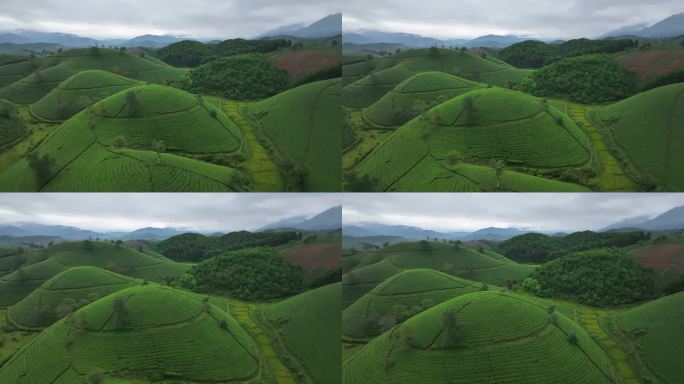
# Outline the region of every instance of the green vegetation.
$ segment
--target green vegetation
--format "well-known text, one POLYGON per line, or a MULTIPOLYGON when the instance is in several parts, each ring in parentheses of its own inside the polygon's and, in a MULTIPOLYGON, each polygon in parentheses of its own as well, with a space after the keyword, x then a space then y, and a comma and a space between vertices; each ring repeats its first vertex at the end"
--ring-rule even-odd
POLYGON ((680 83, 684 82, 684 68, 674 70, 665 74, 659 75, 653 80, 642 87, 643 90, 648 90, 667 85, 672 84, 680 83))
POLYGON ((578 324, 560 313, 550 313, 540 305, 517 296, 489 291, 465 294, 433 307, 413 317, 370 342, 343 364, 343 382, 348 383, 424 382, 429 383, 491 383, 494 376, 497 383, 577 383, 582 382, 613 383, 610 362, 604 352, 578 324))
POLYGON ((67 119, 97 102, 120 91, 139 84, 139 82, 108 72, 100 70, 89 70, 77 73, 63 82, 57 87, 53 89, 45 96, 30 106, 31 113, 42 119, 53 121, 62 121, 67 119))
POLYGON ((308 84, 295 88, 254 104, 249 109, 261 133, 272 148, 275 157, 288 175, 297 190, 327 192, 341 190, 341 144, 342 134, 340 124, 342 118, 340 80, 332 79, 308 84))
POLYGON ((340 383, 340 373, 341 357, 340 353, 341 323, 340 315, 341 309, 341 286, 339 283, 326 286, 300 294, 277 303, 266 306, 262 311, 262 315, 276 330, 288 350, 299 359, 314 383, 327 384, 333 384, 340 383))
POLYGON ((522 89, 537 96, 566 98, 573 101, 584 103, 598 103, 619 100, 631 96, 635 91, 635 75, 614 61, 610 56, 594 54, 583 56, 567 58, 543 68, 533 73, 531 77, 521 83, 522 89))
POLYGON ((528 68, 540 68, 566 58, 589 54, 604 53, 609 54, 623 51, 637 46, 639 41, 628 39, 612 39, 604 40, 572 39, 559 44, 550 44, 539 41, 529 40, 514 44, 501 50, 498 54, 503 60, 517 67, 528 68))
POLYGON ((682 340, 684 340, 684 329, 680 326, 684 321, 684 293, 673 294, 625 311, 614 316, 613 320, 620 332, 636 346, 635 351, 639 357, 660 381, 668 383, 678 383, 684 373, 684 368, 680 363, 684 357, 684 352, 681 347, 682 340))
POLYGON ((260 364, 255 345, 247 333, 234 319, 218 308, 186 293, 169 288, 149 286, 121 290, 85 306, 47 329, 13 356, 0 370, 0 382, 21 384, 50 382, 79 383, 96 369, 109 374, 122 374, 142 376, 152 381, 168 379, 208 382, 245 381, 258 377, 260 364))
POLYGON ((86 240, 81 242, 70 242, 57 244, 44 249, 30 252, 24 252, 20 256, 8 261, 18 266, 10 273, 0 277, 0 306, 6 306, 13 305, 22 300, 48 280, 72 267, 85 266, 97 267, 128 276, 158 282, 175 279, 188 270, 189 266, 176 263, 156 253, 146 250, 136 250, 116 244, 86 240))
POLYGON ((430 269, 410 269, 399 273, 385 280, 348 307, 342 312, 343 334, 348 337, 357 338, 364 338, 377 336, 418 313, 442 302, 461 295, 482 290, 483 284, 463 279, 430 269))
POLYGON ((187 233, 171 237, 160 242, 155 245, 155 250, 173 260, 196 262, 204 260, 224 252, 244 248, 267 246, 274 247, 282 245, 292 241, 301 239, 301 234, 294 232, 258 232, 238 231, 219 236, 207 236, 195 233, 187 233))
POLYGON ((205 44, 197 41, 187 40, 171 44, 156 51, 157 57, 167 63, 177 67, 194 67, 209 62, 218 58, 248 53, 267 53, 291 45, 287 40, 247 40, 238 38, 226 40, 215 44, 205 44))
POLYGON ((263 300, 287 296, 299 292, 302 288, 302 277, 300 268, 290 263, 280 256, 272 248, 251 248, 228 252, 204 261, 192 267, 188 273, 194 277, 196 290, 202 292, 220 292, 234 298, 249 300, 263 300))
POLYGON ((622 101, 602 108, 597 111, 596 116, 610 131, 611 135, 621 150, 619 154, 638 169, 652 189, 668 191, 684 191, 684 173, 681 168, 684 160, 684 115, 680 112, 684 106, 684 83, 663 86, 641 93, 622 101))
POLYGON ((184 88, 196 93, 206 93, 220 95, 233 99, 244 100, 252 100, 272 96, 284 90, 286 85, 287 77, 286 72, 276 67, 266 56, 259 54, 243 54, 216 59, 190 71, 181 81, 184 88))
POLYGON ((9 144, 24 136, 27 132, 24 124, 19 117, 15 108, 11 103, 0 99, 0 146, 9 144))
POLYGON ((523 263, 540 263, 552 260, 570 253, 596 248, 617 247, 623 247, 635 244, 650 239, 650 234, 646 232, 600 232, 584 231, 562 236, 554 237, 538 233, 529 233, 513 237, 498 244, 496 248, 498 252, 515 261, 523 263))
POLYGON ((134 279, 95 267, 86 266, 71 268, 54 276, 18 303, 10 307, 7 315, 13 323, 23 328, 39 328, 49 326, 58 320, 67 316, 82 307, 102 297, 137 284, 134 279))
POLYGON ((523 283, 523 288, 544 297, 559 297, 574 300, 588 305, 601 306, 617 305, 639 301, 649 298, 654 292, 652 271, 638 264, 623 251, 618 249, 603 248, 589 250, 568 255, 544 264, 531 274, 523 283))

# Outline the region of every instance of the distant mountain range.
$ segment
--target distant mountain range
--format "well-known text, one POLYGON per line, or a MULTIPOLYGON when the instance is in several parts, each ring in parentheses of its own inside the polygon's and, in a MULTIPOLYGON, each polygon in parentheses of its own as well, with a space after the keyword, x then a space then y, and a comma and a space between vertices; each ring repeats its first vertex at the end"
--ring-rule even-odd
POLYGON ((601 229, 602 231, 622 229, 638 229, 654 231, 679 230, 684 229, 684 206, 680 206, 669 210, 653 218, 646 217, 642 216, 628 219, 612 224, 601 229))
MULTIPOLYGON (((71 34, 52 32, 44 32, 28 30, 19 30, 21 31, 0 32, 0 44, 8 44, 21 46, 18 50, 25 50, 31 52, 39 51, 39 49, 24 48, 29 44, 46 44, 51 45, 49 50, 55 50, 61 47, 66 48, 87 47, 96 45, 134 47, 160 48, 176 42, 190 39, 205 42, 214 42, 218 40, 206 38, 193 38, 171 35, 148 35, 138 36, 131 39, 95 39, 71 34)), ((339 13, 327 16, 309 25, 298 24, 281 27, 260 35, 258 37, 275 36, 289 36, 301 38, 325 38, 340 35, 342 30, 342 15, 339 13)), ((5 47, 4 51, 9 51, 11 47, 5 47)))
POLYGON ((307 219, 306 216, 299 216, 283 219, 267 225, 258 229, 258 231, 263 231, 281 229, 293 229, 305 231, 336 230, 342 228, 342 206, 337 206, 326 210, 312 217, 307 219))
POLYGON ((627 36, 633 36, 645 38, 662 38, 675 37, 684 35, 684 13, 679 13, 668 17, 650 26, 646 24, 640 24, 622 27, 616 30, 607 33, 600 37, 604 38, 606 37, 627 36))
POLYGON ((496 47, 501 48, 530 39, 525 37, 510 35, 488 35, 479 37, 472 39, 447 39, 445 40, 422 36, 416 34, 387 32, 372 30, 354 31, 343 34, 343 43, 347 44, 362 45, 378 43, 397 44, 415 48, 422 48, 434 46, 483 47, 496 47))
POLYGON ((342 34, 342 13, 336 13, 325 17, 307 26, 303 24, 297 24, 279 27, 261 34, 257 38, 271 37, 288 36, 302 38, 323 38, 336 36, 342 34))
POLYGON ((529 232, 529 231, 516 228, 495 228, 493 227, 481 229, 473 232, 460 231, 462 232, 440 232, 412 226, 390 225, 375 223, 363 223, 363 224, 343 226, 343 236, 360 237, 383 236, 394 236, 401 237, 408 240, 420 240, 428 238, 434 238, 454 240, 505 240, 509 238, 529 232))

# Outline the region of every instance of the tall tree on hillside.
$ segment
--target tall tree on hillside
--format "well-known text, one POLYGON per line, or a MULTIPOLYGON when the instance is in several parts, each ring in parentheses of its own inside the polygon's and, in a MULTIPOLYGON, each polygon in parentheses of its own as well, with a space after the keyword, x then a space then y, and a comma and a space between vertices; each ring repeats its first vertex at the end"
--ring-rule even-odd
POLYGON ((466 124, 471 124, 475 122, 476 120, 475 110, 473 98, 469 96, 466 96, 463 101, 464 115, 464 119, 466 124))
POLYGON ((166 149, 165 143, 161 140, 153 139, 151 143, 153 149, 156 153, 157 157, 157 164, 159 165, 161 161, 160 153, 164 152, 166 149))

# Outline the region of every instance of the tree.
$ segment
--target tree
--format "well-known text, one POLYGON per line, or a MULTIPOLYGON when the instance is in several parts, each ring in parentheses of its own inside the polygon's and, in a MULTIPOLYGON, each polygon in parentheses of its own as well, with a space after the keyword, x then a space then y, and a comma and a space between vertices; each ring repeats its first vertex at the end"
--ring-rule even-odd
POLYGON ((442 317, 442 327, 444 332, 445 342, 448 347, 451 348, 455 346, 457 342, 457 324, 456 313, 453 309, 449 309, 444 311, 442 317))
POLYGON ((497 159, 492 161, 492 168, 494 168, 496 177, 496 189, 497 191, 501 190, 501 177, 503 173, 504 169, 504 163, 501 159, 497 159))
POLYGON ((180 276, 179 280, 179 284, 180 282, 181 287, 189 289, 195 289, 196 287, 196 281, 193 275, 187 273, 180 276))
POLYGON ((138 105, 138 100, 136 95, 134 91, 128 91, 126 94, 126 102, 128 110, 129 115, 134 115, 137 113, 139 104, 138 105))
POLYGON ((54 159, 47 154, 39 155, 35 151, 30 153, 27 157, 28 162, 30 167, 34 172, 34 174, 37 184, 41 187, 50 180, 53 174, 53 168, 56 163, 55 159, 54 159))
POLYGON ((473 98, 470 96, 466 96, 463 101, 463 106, 464 120, 466 124, 473 124, 476 120, 475 110, 473 98))
POLYGON ((121 329, 127 327, 129 321, 127 308, 126 310, 125 306, 125 302, 123 297, 118 297, 113 300, 112 304, 112 308, 113 320, 117 328, 121 329))
POLYGON ((157 165, 159 165, 161 161, 161 158, 160 153, 163 153, 166 149, 165 143, 161 140, 153 139, 151 143, 151 145, 157 156, 157 165))
POLYGON ((577 345, 578 343, 578 338, 575 332, 571 332, 568 336, 567 338, 568 342, 574 345, 577 345))
POLYGON ((523 282, 521 286, 523 290, 527 291, 534 294, 538 294, 541 290, 541 285, 540 285, 538 280, 534 278, 530 277, 529 277, 522 281, 523 282))
POLYGON ((433 46, 429 48, 429 55, 433 57, 438 57, 440 56, 440 52, 438 48, 435 46, 433 46))
POLYGON ((102 369, 98 368, 94 368, 87 374, 86 379, 88 384, 102 384, 104 381, 104 372, 102 369))

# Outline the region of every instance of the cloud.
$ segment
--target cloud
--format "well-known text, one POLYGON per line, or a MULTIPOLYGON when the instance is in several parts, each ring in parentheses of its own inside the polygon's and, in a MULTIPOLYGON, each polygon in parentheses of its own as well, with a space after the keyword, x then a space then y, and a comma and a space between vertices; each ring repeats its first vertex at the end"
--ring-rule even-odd
POLYGON ((641 216, 653 217, 674 207, 684 205, 684 194, 651 193, 447 193, 394 193, 390 194, 343 194, 343 219, 344 225, 372 222, 387 224, 416 226, 435 230, 446 231, 475 230, 487 227, 514 227, 537 230, 552 231, 571 231, 591 229, 597 229, 621 220, 641 216))
POLYGON ((207 231, 228 231, 257 228, 280 219, 302 215, 310 217, 327 209, 341 204, 341 194, 267 193, 232 194, 228 193, 66 193, 46 194, 24 193, 4 193, 0 202, 0 223, 7 224, 22 222, 72 226, 99 231, 132 230, 145 227, 171 227, 207 231))
POLYGON ((429 0, 423 1, 401 0, 392 1, 384 0, 370 2, 359 0, 348 0, 343 2, 344 24, 345 31, 364 29, 377 29, 385 31, 415 33, 438 38, 471 38, 487 34, 510 34, 546 38, 596 37, 619 27, 641 23, 654 23, 670 15, 684 11, 681 0, 655 0, 646 2, 639 0, 569 0, 558 2, 553 2, 546 0, 461 0, 457 1, 445 0, 429 0))
POLYGON ((54 32, 72 33, 95 38, 128 38, 145 34, 168 34, 212 38, 247 37, 254 36, 279 26, 300 23, 309 24, 326 15, 339 12, 339 3, 332 0, 301 0, 294 2, 287 2, 275 0, 253 0, 249 1, 231 0, 176 0, 172 2, 164 0, 148 0, 144 1, 130 0, 71 0, 67 1, 51 0, 32 0, 29 4, 21 0, 1 0, 0 5, 0 19, 3 30, 27 29, 54 32))

